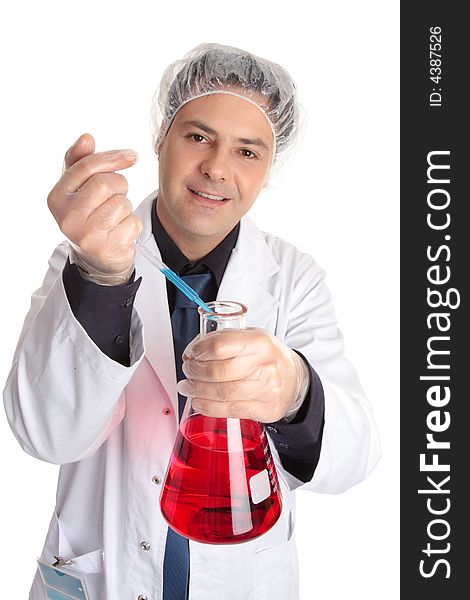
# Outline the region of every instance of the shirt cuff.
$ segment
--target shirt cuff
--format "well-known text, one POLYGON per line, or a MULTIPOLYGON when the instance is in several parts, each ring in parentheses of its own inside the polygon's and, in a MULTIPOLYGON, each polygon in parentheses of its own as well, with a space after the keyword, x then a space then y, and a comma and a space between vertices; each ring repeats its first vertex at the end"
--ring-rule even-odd
POLYGON ((316 372, 301 353, 297 352, 308 366, 310 375, 310 384, 305 398, 295 417, 289 423, 282 419, 275 422, 266 424, 266 429, 277 450, 284 468, 295 477, 304 482, 310 481, 315 471, 320 455, 324 422, 324 393, 320 378, 316 372))
POLYGON ((62 275, 65 290, 70 307, 75 317, 85 330, 90 338, 108 357, 125 366, 129 366, 130 343, 129 338, 132 310, 135 296, 142 280, 141 277, 135 282, 135 271, 132 275, 128 284, 112 286, 103 286, 86 280, 81 276, 77 266, 67 259, 62 275))

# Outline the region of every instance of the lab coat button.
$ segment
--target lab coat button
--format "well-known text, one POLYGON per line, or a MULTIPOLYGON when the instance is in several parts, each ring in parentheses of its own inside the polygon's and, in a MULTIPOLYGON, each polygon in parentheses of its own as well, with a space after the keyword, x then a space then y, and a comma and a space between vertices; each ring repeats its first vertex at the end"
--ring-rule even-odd
POLYGON ((148 597, 145 595, 139 595, 137 599, 138 600, 148 600, 148 597))
POLYGON ((145 551, 149 551, 151 547, 149 543, 145 541, 142 541, 140 545, 142 550, 145 551))
POLYGON ((161 483, 161 478, 157 476, 153 476, 152 478, 152 482, 157 485, 161 483))
POLYGON ((269 431, 273 433, 278 433, 278 430, 274 427, 270 425, 268 425, 267 424, 266 429, 269 431))

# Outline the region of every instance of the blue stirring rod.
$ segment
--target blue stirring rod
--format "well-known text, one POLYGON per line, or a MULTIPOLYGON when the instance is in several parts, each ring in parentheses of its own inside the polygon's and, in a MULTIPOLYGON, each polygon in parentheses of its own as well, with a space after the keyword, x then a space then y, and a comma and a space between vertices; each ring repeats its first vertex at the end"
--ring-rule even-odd
POLYGON ((146 247, 140 243, 138 241, 136 245, 137 250, 155 266, 159 269, 162 274, 178 288, 183 293, 192 301, 204 309, 208 313, 212 314, 215 312, 210 309, 193 289, 189 286, 175 273, 168 267, 155 255, 146 247))

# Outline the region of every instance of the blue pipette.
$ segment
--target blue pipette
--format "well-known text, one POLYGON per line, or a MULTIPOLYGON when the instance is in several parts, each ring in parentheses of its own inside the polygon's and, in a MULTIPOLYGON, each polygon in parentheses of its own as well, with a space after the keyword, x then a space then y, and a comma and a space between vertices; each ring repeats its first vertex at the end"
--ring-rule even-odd
POLYGON ((210 309, 193 289, 189 286, 160 259, 146 247, 139 242, 136 243, 136 249, 155 266, 161 271, 163 275, 177 287, 184 294, 192 301, 204 309, 208 313, 212 314, 214 311, 210 309))

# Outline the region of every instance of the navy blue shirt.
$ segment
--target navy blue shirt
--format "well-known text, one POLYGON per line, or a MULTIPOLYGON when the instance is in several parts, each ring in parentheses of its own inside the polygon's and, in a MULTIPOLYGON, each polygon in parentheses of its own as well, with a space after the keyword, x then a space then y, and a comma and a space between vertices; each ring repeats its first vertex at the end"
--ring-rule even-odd
MULTIPOLYGON (((86 280, 82 278, 77 267, 67 261, 63 273, 64 286, 71 309, 92 340, 107 356, 125 366, 129 366, 129 337, 131 317, 134 300, 142 279, 134 280, 135 272, 127 285, 117 286, 102 286, 86 280)), ((273 423, 266 424, 266 428, 278 452, 284 468, 301 481, 309 481, 313 475, 320 455, 324 418, 324 397, 322 385, 318 375, 302 354, 298 352, 308 367, 310 375, 310 384, 306 397, 295 418, 289 424, 282 419, 273 423)), ((192 262, 182 253, 163 227, 157 215, 155 200, 152 206, 152 231, 164 263, 179 275, 198 272, 204 269, 213 275, 208 297, 215 300, 224 273, 232 251, 237 241, 240 226, 239 222, 232 230, 210 253, 198 261, 192 262)), ((167 280, 167 290, 170 314, 174 304, 174 286, 167 280)))

